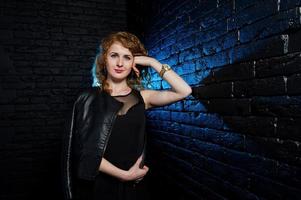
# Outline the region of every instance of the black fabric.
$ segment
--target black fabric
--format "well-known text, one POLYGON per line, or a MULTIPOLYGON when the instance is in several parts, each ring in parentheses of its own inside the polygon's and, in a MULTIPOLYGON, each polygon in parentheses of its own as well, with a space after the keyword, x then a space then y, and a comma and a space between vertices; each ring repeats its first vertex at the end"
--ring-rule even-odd
MULTIPOLYGON (((116 100, 123 103, 123 107, 119 111, 114 123, 112 131, 109 137, 108 143, 103 156, 110 162, 121 169, 128 170, 136 161, 142 153, 143 149, 145 129, 145 105, 139 91, 133 90, 129 94, 125 95, 113 96, 116 100)), ((148 199, 146 181, 144 180, 136 184, 132 181, 128 182, 122 182, 116 178, 100 172, 95 181, 94 190, 94 199, 113 200, 144 200, 148 199)))
POLYGON ((105 158, 113 164, 118 167, 122 169, 127 170, 133 165, 141 154, 143 150, 144 138, 145 120, 145 116, 144 114, 145 110, 143 100, 142 102, 137 93, 132 90, 129 94, 121 96, 115 96, 116 99, 124 104, 120 110, 116 118, 111 134, 109 138, 108 144, 104 154, 104 158, 105 158))
POLYGON ((149 200, 149 193, 147 189, 147 178, 145 178, 140 182, 136 184, 132 181, 126 182, 122 182, 119 180, 113 177, 103 173, 100 173, 97 177, 95 182, 94 189, 94 200, 149 200))

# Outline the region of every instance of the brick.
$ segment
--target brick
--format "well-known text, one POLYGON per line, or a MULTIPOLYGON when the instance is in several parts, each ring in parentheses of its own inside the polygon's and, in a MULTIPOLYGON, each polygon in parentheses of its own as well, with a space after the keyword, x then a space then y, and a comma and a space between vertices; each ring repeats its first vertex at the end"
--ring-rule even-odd
POLYGON ((285 50, 284 47, 284 42, 281 36, 275 36, 269 38, 255 41, 251 43, 243 44, 245 45, 240 45, 232 49, 231 50, 229 54, 230 54, 230 63, 242 62, 247 61, 254 60, 267 57, 279 56, 283 54, 285 50))
POLYGON ((290 139, 296 141, 301 141, 300 131, 301 129, 301 122, 300 118, 279 118, 277 122, 276 133, 277 137, 279 137, 285 139, 290 139))
POLYGON ((179 101, 162 107, 164 110, 181 111, 183 111, 183 101, 179 101))
POLYGON ((177 40, 176 35, 177 34, 172 34, 174 35, 171 35, 163 39, 162 40, 161 44, 161 48, 165 48, 171 46, 171 45, 175 45, 176 43, 176 38, 177 40))
POLYGON ((201 52, 199 48, 194 48, 190 49, 187 49, 183 51, 180 51, 179 56, 179 61, 180 63, 184 63, 185 61, 189 61, 188 62, 195 59, 200 57, 201 55, 201 53, 199 52, 201 52))
POLYGON ((249 81, 235 81, 234 84, 234 96, 237 97, 249 97, 259 95, 266 95, 264 96, 271 95, 282 95, 286 94, 285 77, 271 77, 273 78, 256 79, 249 81))
POLYGON ((301 5, 301 4, 300 0, 282 0, 281 2, 280 0, 279 9, 280 11, 285 10, 290 10, 288 9, 294 8, 301 5))
POLYGON ((300 86, 301 84, 301 74, 299 73, 288 77, 287 80, 287 93, 291 95, 294 94, 300 94, 301 90, 301 88, 297 86, 300 86))
MULTIPOLYGON (((187 163, 185 162, 191 160, 195 155, 195 153, 191 151, 186 148, 183 148, 178 145, 176 147, 175 145, 172 152, 171 152, 173 156, 174 156, 184 161, 186 161, 183 163, 187 163)), ((182 144, 181 146, 183 146, 182 144)))
POLYGON ((212 114, 197 113, 191 112, 181 113, 183 112, 171 112, 171 120, 174 121, 181 123, 189 124, 194 125, 198 125, 202 127, 206 126, 208 127, 220 129, 223 125, 223 121, 216 115, 212 114))
POLYGON ((179 51, 185 50, 185 49, 193 47, 196 42, 195 43, 196 38, 195 35, 191 34, 193 35, 185 35, 184 39, 183 37, 182 39, 179 35, 177 38, 177 43, 175 45, 179 51), (182 42, 179 42, 180 41, 182 42))
POLYGON ((204 55, 210 55, 233 47, 237 44, 238 40, 237 33, 235 30, 215 39, 211 40, 207 42, 203 43, 203 51, 204 55))
MULTIPOLYGON (((190 73, 195 72, 195 62, 193 61, 188 61, 186 62, 181 64, 175 68, 174 69, 176 70, 177 74, 181 75, 180 76, 185 74, 189 74, 190 73)), ((179 62, 181 62, 180 60, 179 62)))
POLYGON ((291 10, 284 12, 277 13, 277 14, 251 24, 246 26, 242 27, 240 31, 240 43, 244 43, 260 39, 267 37, 271 35, 280 34, 288 29, 292 28, 290 27, 300 26, 300 23, 298 15, 295 10, 296 9, 291 9, 291 10))
POLYGON ((208 56, 206 56, 196 62, 196 70, 201 70, 214 68, 219 67, 230 64, 230 56, 228 51, 224 51, 208 56))
POLYGON ((203 103, 199 102, 201 101, 195 100, 186 100, 182 103, 184 103, 184 107, 183 107, 182 111, 187 111, 202 112, 206 112, 207 110, 203 103))
MULTIPOLYGON (((289 40, 288 43, 288 51, 289 53, 294 52, 300 52, 301 50, 300 46, 301 42, 300 37, 301 39, 301 31, 299 30, 294 32, 293 32, 289 34, 288 35, 289 40)), ((298 24, 300 28, 301 19, 300 21, 301 15, 301 11, 299 11, 299 16, 298 21, 299 19, 299 24, 298 24)), ((299 8, 300 10, 301 8, 301 7, 299 8)))
POLYGON ((155 56, 158 60, 162 60, 167 58, 169 57, 170 47, 166 47, 165 49, 164 47, 164 50, 157 48, 156 47, 154 51, 158 51, 155 55, 155 56))
MULTIPOLYGON (((208 28, 204 30, 203 27, 202 29, 200 34, 196 36, 197 40, 201 40, 203 42, 207 42, 211 40, 215 39, 222 36, 227 33, 228 30, 227 23, 224 22, 226 21, 219 21, 219 22, 208 28)), ((199 25, 202 27, 204 26, 203 24, 199 25)))
POLYGON ((244 138, 242 135, 228 131, 225 131, 208 128, 204 128, 188 125, 181 125, 182 129, 178 129, 181 131, 190 133, 190 137, 192 138, 202 140, 200 141, 216 144, 224 147, 233 149, 242 150, 244 146, 244 138))
MULTIPOLYGON (((242 199, 240 198, 248 199, 252 199, 256 198, 256 196, 247 191, 243 191, 237 187, 236 187, 229 183, 225 181, 223 181, 219 178, 215 176, 209 176, 208 173, 202 170, 195 170, 195 174, 194 177, 197 177, 201 182, 221 196, 226 197, 224 198, 242 199)), ((221 197, 217 198, 220 199, 221 197)))
POLYGON ((299 96, 294 97, 284 96, 275 96, 271 97, 253 97, 251 103, 251 109, 253 114, 258 115, 272 116, 293 117, 295 116, 300 117, 300 113, 301 109, 299 100, 300 101, 301 100, 299 96))
POLYGON ((251 182, 250 187, 250 191, 254 192, 259 195, 265 197, 263 198, 283 199, 298 199, 300 194, 300 190, 290 187, 284 185, 278 182, 276 182, 270 179, 265 178, 260 176, 253 175, 250 179, 251 182))
POLYGON ((179 61, 178 60, 178 55, 170 55, 170 56, 162 60, 161 59, 161 63, 167 63, 171 66, 177 65, 179 61))
POLYGON ((237 12, 243 12, 240 10, 246 9, 247 11, 247 9, 252 7, 256 5, 256 3, 259 3, 256 1, 240 0, 235 2, 235 7, 237 12))
POLYGON ((213 69, 213 79, 217 82, 229 81, 238 80, 250 79, 254 77, 254 63, 252 62, 244 62, 246 63, 241 63, 230 65, 225 66, 218 68, 213 69))
POLYGON ((208 157, 212 158, 216 160, 223 161, 224 159, 224 152, 223 154, 224 149, 222 146, 205 142, 197 140, 198 139, 193 139, 190 149, 194 151, 198 152, 203 155, 207 157, 208 157))
MULTIPOLYGON (((2 147, 7 144, 12 143, 14 138, 15 138, 15 128, 13 127, 5 127, 2 122, 4 121, 2 119, 0 122, 1 126, 0 130, 2 134, 2 138, 0 143, 2 147)), ((5 166, 4 164, 1 166, 5 166)), ((2 158, 3 160, 3 157, 2 158)))
POLYGON ((249 184, 248 177, 249 175, 245 171, 240 169, 223 163, 209 158, 206 162, 205 166, 203 168, 207 171, 212 174, 214 174, 219 177, 234 184, 234 185, 239 186, 243 188, 247 188, 249 184))
MULTIPOLYGON (((281 140, 277 138, 267 138, 248 136, 246 137, 245 150, 248 152, 267 158, 293 164, 293 163, 298 164, 299 162, 297 157, 298 155, 298 151, 301 149, 298 149, 297 144, 293 142, 281 140)), ((272 178, 277 175, 271 175, 272 178)))
POLYGON ((16 97, 16 91, 14 90, 5 90, 1 89, 0 99, 0 103, 5 104, 7 104, 13 101, 16 97))
POLYGON ((200 71, 196 71, 196 72, 183 75, 182 77, 188 84, 192 86, 193 85, 197 85, 201 84, 201 83, 206 81, 207 77, 211 75, 208 75, 210 71, 208 70, 202 70, 200 71))
POLYGON ((291 53, 293 54, 288 54, 283 56, 271 58, 263 59, 256 61, 255 64, 256 77, 264 77, 282 75, 288 75, 296 73, 301 71, 301 66, 300 68, 301 62, 301 57, 299 53, 291 53))
POLYGON ((262 117, 252 116, 248 117, 228 116, 223 116, 223 120, 227 129, 237 132, 243 133, 244 134, 262 136, 267 137, 271 137, 275 136, 275 128, 274 124, 276 123, 274 118, 270 117, 262 117))
POLYGON ((242 169, 242 170, 247 172, 250 177, 250 174, 259 174, 263 176, 271 176, 273 177, 276 172, 276 167, 277 163, 271 159, 267 159, 263 157, 256 155, 244 152, 239 152, 228 149, 226 149, 224 154, 224 158, 223 162, 237 168, 242 169))
POLYGON ((201 76, 198 80, 200 81, 196 82, 198 86, 199 85, 209 85, 215 82, 215 80, 213 76, 213 72, 211 71, 214 69, 207 69, 209 70, 203 69, 205 70, 201 70, 194 73, 197 74, 203 74, 203 76, 201 76))
POLYGON ((152 111, 147 113, 147 117, 151 119, 164 120, 168 120, 169 122, 171 118, 170 117, 170 113, 172 112, 168 111, 158 110, 160 111, 152 111))
POLYGON ((277 180, 283 183, 292 187, 299 188, 300 188, 301 184, 299 176, 300 174, 300 168, 283 163, 282 163, 277 166, 277 171, 276 180, 277 180))
MULTIPOLYGON (((247 10, 240 10, 235 16, 237 20, 237 23, 238 27, 241 27, 246 24, 251 24, 256 21, 258 21, 276 13, 277 11, 277 4, 275 1, 271 0, 266 0, 268 1, 257 1, 256 4, 254 3, 246 3, 246 1, 241 1, 243 2, 247 5, 249 4, 249 6, 245 9, 247 10)), ((240 8, 240 1, 237 5, 238 11, 240 8)))
MULTIPOLYGON (((205 13, 206 15, 200 22, 200 27, 202 27, 202 30, 206 30, 206 31, 210 29, 218 24, 220 20, 225 18, 231 15, 232 13, 232 5, 229 5, 225 6, 221 6, 217 9, 207 10, 209 11, 205 13)), ((213 7, 215 5, 211 5, 214 3, 210 3, 210 5, 210 7, 213 7)))
POLYGON ((230 116, 228 115, 241 116, 250 115, 251 113, 251 109, 250 99, 212 99, 210 100, 204 104, 207 109, 207 112, 212 113, 217 113, 221 115, 225 115, 230 116))
MULTIPOLYGON (((181 188, 186 189, 184 190, 190 194, 186 194, 186 195, 190 195, 193 194, 194 198, 198 197, 197 194, 200 195, 207 195, 211 198, 218 198, 216 197, 222 198, 211 190, 206 187, 202 184, 198 183, 191 178, 191 177, 195 177, 195 175, 192 175, 188 176, 183 173, 183 170, 177 170, 177 168, 171 166, 167 168, 162 172, 162 177, 164 177, 168 176, 168 180, 171 181, 173 182, 171 183, 177 183, 181 188), (168 173, 165 172, 172 172, 173 176, 167 175, 168 173), (178 180, 177 182, 174 180, 178 180)), ((171 160, 165 160, 170 163, 175 163, 175 159, 171 160)), ((175 190, 174 189, 174 186, 173 188, 171 191, 175 190)), ((170 194, 168 194, 168 197, 170 197, 170 194)), ((173 194, 173 192, 170 193, 173 194)), ((186 198, 185 196, 184 200, 186 198)))
MULTIPOLYGON (((169 133, 162 131, 155 131, 153 132, 156 139, 158 139, 163 142, 167 142, 169 144, 168 147, 169 148, 165 147, 165 151, 167 151, 167 153, 173 153, 174 156, 175 151, 179 151, 175 149, 183 148, 182 152, 183 150, 184 152, 186 147, 190 146, 190 140, 188 137, 179 135, 177 134, 169 133)), ((191 152, 189 153, 185 153, 187 154, 186 157, 189 154, 191 154, 191 152)), ((187 152, 189 152, 188 149, 187 152)))
POLYGON ((196 98, 202 99, 215 98, 223 97, 224 98, 231 97, 232 91, 232 84, 228 82, 227 83, 223 83, 217 84, 216 83, 208 85, 202 86, 197 87, 193 88, 193 92, 192 95, 196 98))
POLYGON ((212 10, 216 8, 216 2, 214 1, 201 0, 200 2, 199 0, 199 5, 197 5, 192 9, 189 11, 189 15, 192 21, 195 22, 199 21, 199 18, 206 15, 208 11, 209 13, 211 9, 212 10), (205 5, 207 6, 204 6, 205 5))

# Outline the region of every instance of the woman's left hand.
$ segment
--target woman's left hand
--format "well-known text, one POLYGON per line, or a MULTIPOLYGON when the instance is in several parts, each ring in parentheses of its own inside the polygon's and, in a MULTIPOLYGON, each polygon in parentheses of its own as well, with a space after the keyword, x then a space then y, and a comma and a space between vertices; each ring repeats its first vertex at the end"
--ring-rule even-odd
POLYGON ((137 65, 144 66, 152 66, 154 62, 159 62, 156 59, 148 56, 134 56, 133 69, 138 77, 140 74, 139 69, 138 71, 137 65))

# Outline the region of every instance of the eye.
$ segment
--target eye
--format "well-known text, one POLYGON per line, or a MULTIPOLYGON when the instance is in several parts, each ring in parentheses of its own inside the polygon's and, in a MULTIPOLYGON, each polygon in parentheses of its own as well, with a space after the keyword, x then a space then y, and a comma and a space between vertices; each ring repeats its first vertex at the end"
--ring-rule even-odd
POLYGON ((131 57, 127 56, 124 58, 127 60, 131 60, 131 57))
POLYGON ((115 54, 112 54, 111 57, 114 58, 118 55, 115 54))

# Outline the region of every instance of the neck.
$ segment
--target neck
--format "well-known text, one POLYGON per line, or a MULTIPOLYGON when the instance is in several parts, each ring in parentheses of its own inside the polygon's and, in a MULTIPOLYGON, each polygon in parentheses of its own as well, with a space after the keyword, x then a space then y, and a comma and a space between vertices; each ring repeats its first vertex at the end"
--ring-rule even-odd
POLYGON ((121 92, 126 91, 130 88, 127 83, 126 80, 127 79, 125 79, 121 81, 115 81, 109 78, 108 77, 107 81, 109 85, 109 89, 110 89, 112 94, 118 93, 117 94, 121 92))

